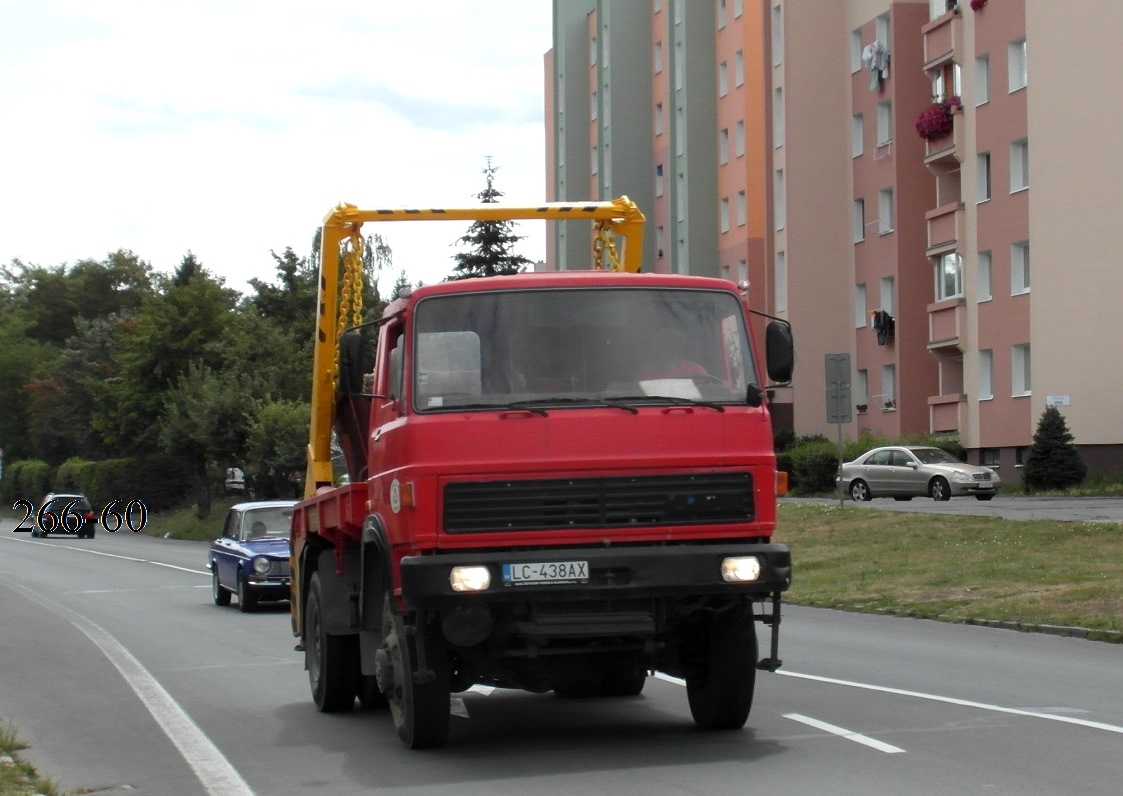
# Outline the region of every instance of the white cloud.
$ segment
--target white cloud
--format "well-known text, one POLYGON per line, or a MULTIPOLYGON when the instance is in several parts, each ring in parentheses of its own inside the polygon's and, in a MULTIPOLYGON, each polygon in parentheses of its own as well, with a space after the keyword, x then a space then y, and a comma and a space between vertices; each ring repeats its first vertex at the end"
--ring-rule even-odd
MULTIPOLYGON (((340 200, 363 206, 458 206, 475 204, 487 155, 500 168, 495 182, 507 200, 534 204, 544 200, 543 55, 551 44, 549 0, 434 0, 425 4, 342 1, 328 5, 280 0, 216 0, 188 4, 133 0, 0 2, 0 103, 6 119, 0 130, 0 263, 16 258, 43 266, 103 256, 116 248, 130 248, 161 271, 172 271, 188 248, 238 290, 249 277, 273 279, 271 250, 290 246, 303 255, 322 216, 340 200)), ((463 224, 369 224, 365 231, 381 233, 412 280, 437 281, 452 270, 452 244, 464 231, 463 224)), ((541 222, 524 222, 522 253, 535 260, 545 256, 541 222)))

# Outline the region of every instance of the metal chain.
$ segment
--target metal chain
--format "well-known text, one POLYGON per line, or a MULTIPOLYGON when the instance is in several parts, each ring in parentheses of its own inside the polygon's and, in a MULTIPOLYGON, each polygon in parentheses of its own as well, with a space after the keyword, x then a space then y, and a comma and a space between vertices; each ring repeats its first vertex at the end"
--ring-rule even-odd
POLYGON ((362 322, 363 289, 362 256, 364 244, 360 231, 361 227, 356 225, 351 234, 345 248, 339 309, 334 373, 338 374, 339 346, 349 321, 351 326, 359 326, 362 322))
POLYGON ((594 240, 594 270, 603 270, 604 266, 603 257, 606 251, 611 269, 618 272, 622 270, 618 257, 614 241, 614 234, 606 220, 599 220, 596 225, 596 234, 594 240))

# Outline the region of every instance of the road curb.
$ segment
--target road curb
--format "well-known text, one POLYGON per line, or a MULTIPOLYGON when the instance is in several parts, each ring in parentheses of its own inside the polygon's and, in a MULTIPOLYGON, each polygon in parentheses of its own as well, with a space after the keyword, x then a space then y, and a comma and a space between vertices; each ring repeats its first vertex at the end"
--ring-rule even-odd
POLYGON ((944 621, 955 621, 963 624, 1030 632, 1034 632, 1057 636, 1114 642, 1123 642, 1123 632, 1103 629, 1093 629, 1071 626, 1015 622, 1000 620, 970 619, 965 620, 940 617, 944 621))

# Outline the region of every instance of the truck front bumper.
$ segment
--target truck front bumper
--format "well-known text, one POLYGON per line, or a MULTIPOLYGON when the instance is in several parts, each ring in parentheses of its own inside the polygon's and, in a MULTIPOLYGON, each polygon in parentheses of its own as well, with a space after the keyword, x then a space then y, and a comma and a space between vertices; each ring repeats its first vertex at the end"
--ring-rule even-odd
MULTIPOLYGON (((407 556, 401 560, 402 599, 413 608, 456 600, 514 601, 525 600, 567 600, 717 595, 765 597, 787 590, 791 584, 791 557, 787 545, 724 542, 715 544, 652 545, 585 548, 560 548, 532 550, 493 550, 477 552, 407 556), (587 564, 587 577, 564 580, 512 580, 510 572, 526 569, 520 565, 587 564), (486 567, 491 579, 487 589, 468 592, 454 590, 450 578, 454 567, 486 567), (751 582, 727 582, 721 573, 724 560, 752 556, 759 561, 759 576, 751 582)), ((583 571, 579 568, 569 568, 569 574, 583 571)))

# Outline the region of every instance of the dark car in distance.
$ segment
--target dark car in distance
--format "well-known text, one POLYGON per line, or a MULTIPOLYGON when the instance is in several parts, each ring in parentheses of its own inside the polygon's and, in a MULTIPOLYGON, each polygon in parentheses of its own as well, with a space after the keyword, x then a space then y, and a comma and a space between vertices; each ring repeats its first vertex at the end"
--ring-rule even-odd
POLYGON ((261 600, 287 600, 290 596, 289 536, 294 500, 248 502, 236 504, 229 510, 221 537, 211 544, 208 554, 207 567, 212 571, 212 596, 216 605, 229 606, 233 594, 237 594, 241 612, 254 611, 261 600))
POLYGON ((37 521, 32 525, 31 536, 43 538, 51 534, 64 534, 76 536, 80 538, 93 538, 96 532, 98 516, 89 500, 83 493, 49 493, 43 499, 37 514, 37 521), (53 519, 47 519, 46 514, 51 514, 53 519))

